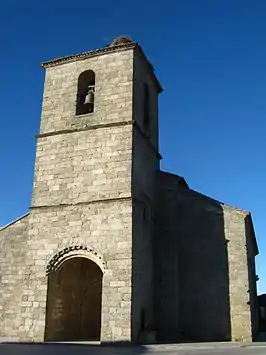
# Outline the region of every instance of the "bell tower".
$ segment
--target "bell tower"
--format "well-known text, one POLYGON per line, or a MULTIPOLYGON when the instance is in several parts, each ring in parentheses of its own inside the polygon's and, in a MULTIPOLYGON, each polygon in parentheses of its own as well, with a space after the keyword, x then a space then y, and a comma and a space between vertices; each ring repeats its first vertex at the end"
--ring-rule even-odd
POLYGON ((153 213, 156 172, 159 168, 157 102, 161 87, 150 64, 140 46, 127 37, 118 37, 110 46, 80 54, 55 59, 41 64, 46 72, 40 130, 37 139, 37 148, 32 202, 29 223, 30 242, 28 251, 39 255, 32 283, 36 291, 33 296, 43 309, 33 309, 34 316, 39 320, 32 329, 35 339, 42 339, 44 331, 49 335, 49 340, 80 340, 69 338, 72 330, 62 331, 71 325, 77 329, 99 327, 96 338, 89 331, 84 340, 118 341, 125 340, 136 340, 145 335, 153 321, 152 306, 153 301, 152 286, 152 255, 153 213), (102 277, 92 282, 89 269, 85 273, 78 271, 82 267, 100 268, 102 277), (80 298, 79 308, 71 311, 71 293, 80 298), (98 317, 92 325, 90 310, 97 308, 98 317), (89 258, 91 263, 75 263, 75 258, 89 258), (91 295, 96 284, 100 300, 91 295), (81 306, 85 299, 91 302, 90 307, 81 306), (70 292, 59 291, 62 284, 70 292), (72 264, 64 266, 70 256, 72 264), (63 270, 70 270, 66 275, 63 270), (86 274, 86 280, 81 276, 86 274))

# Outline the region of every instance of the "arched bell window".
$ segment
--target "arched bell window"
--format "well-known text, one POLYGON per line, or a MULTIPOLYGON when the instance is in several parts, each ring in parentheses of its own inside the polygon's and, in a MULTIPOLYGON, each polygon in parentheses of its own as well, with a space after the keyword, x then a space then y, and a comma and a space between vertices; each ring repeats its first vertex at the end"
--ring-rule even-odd
POLYGON ((95 74, 92 70, 88 70, 80 74, 78 81, 77 97, 76 106, 76 115, 81 115, 91 113, 94 111, 95 86, 95 74))

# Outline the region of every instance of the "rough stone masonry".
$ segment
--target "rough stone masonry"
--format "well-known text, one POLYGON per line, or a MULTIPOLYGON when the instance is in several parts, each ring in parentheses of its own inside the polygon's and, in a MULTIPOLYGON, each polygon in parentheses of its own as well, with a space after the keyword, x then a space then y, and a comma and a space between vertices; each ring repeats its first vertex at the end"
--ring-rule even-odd
POLYGON ((129 341, 136 342, 159 341, 248 341, 253 339, 257 331, 256 281, 255 260, 258 250, 250 213, 226 205, 192 190, 183 178, 160 170, 160 158, 158 139, 158 96, 162 89, 152 67, 140 46, 127 37, 120 37, 104 48, 49 61, 42 64, 46 72, 40 130, 38 135, 32 200, 30 212, 0 229, 0 338, 40 341, 129 341))

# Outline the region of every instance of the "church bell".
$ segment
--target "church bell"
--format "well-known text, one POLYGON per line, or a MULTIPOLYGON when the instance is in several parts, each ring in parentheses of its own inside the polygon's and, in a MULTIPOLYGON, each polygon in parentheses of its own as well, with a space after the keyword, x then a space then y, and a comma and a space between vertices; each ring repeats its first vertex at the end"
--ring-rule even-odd
POLYGON ((94 87, 89 87, 88 90, 88 92, 86 96, 84 104, 94 104, 94 87))

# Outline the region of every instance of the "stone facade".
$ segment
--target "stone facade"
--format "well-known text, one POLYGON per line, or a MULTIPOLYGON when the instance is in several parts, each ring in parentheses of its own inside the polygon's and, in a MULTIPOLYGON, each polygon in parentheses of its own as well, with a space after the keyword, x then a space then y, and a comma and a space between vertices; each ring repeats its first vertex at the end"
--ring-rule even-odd
POLYGON ((256 312, 255 256, 258 252, 250 214, 227 206, 191 190, 182 178, 160 171, 160 157, 158 143, 158 98, 161 88, 152 68, 139 45, 123 39, 108 47, 79 55, 56 59, 43 64, 46 71, 40 131, 38 135, 32 203, 30 213, 0 230, 1 255, 0 264, 0 316, 1 322, 0 337, 24 340, 91 340, 112 341, 147 341, 151 334, 155 334, 157 340, 170 341, 250 340, 256 332, 257 323, 256 312), (95 73, 93 97, 84 94, 83 101, 77 95, 81 74, 87 71, 95 73), (76 106, 81 100, 84 105, 92 105, 90 113, 77 114, 76 106), (92 329, 92 334, 83 333, 86 327, 92 329), (69 324, 76 328, 74 334, 69 324))
POLYGON ((257 334, 257 318, 255 272, 255 257, 258 252, 250 214, 244 211, 230 207, 190 189, 181 177, 161 171, 158 175, 158 209, 158 214, 155 237, 156 253, 155 263, 156 287, 160 292, 157 296, 156 306, 158 319, 159 331, 162 340, 171 340, 179 333, 180 339, 192 341, 249 341, 257 334), (165 261, 162 268, 161 260, 165 261))

